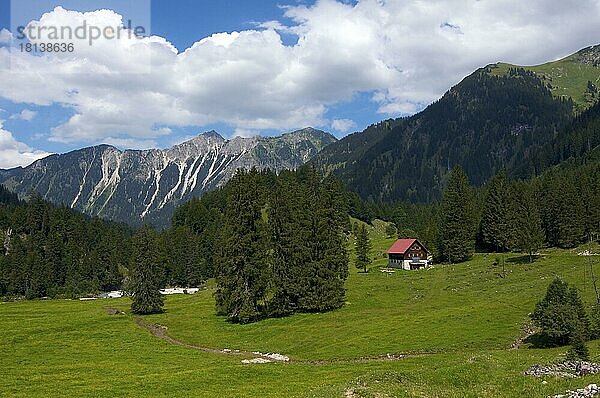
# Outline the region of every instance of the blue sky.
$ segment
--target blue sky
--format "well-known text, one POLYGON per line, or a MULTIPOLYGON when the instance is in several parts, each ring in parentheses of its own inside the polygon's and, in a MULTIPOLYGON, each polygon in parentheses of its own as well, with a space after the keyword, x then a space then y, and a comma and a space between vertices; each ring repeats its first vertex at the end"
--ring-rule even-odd
POLYGON ((140 0, 14 0, 17 7, 10 8, 10 0, 0 0, 0 167, 25 164, 48 153, 62 152, 100 143, 133 148, 166 147, 213 128, 226 137, 276 134, 312 125, 340 137, 386 118, 409 115, 422 109, 479 66, 501 61, 530 65, 556 59, 599 41, 600 0, 533 0, 529 1, 489 0, 485 2, 393 0, 244 1, 140 0), (132 48, 128 42, 97 42, 87 48, 79 42, 73 54, 57 57, 14 52, 18 45, 4 29, 10 29, 11 18, 38 19, 47 12, 39 26, 76 26, 82 19, 106 27, 121 19, 144 19, 140 10, 149 5, 152 38, 132 48))

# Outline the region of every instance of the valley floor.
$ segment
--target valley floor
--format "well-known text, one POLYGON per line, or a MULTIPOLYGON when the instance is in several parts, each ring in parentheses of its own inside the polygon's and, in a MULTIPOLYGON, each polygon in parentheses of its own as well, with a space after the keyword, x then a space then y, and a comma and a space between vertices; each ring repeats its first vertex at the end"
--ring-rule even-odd
MULTIPOLYGON (((370 273, 362 274, 352 269, 348 284, 347 304, 340 310, 322 314, 299 314, 286 318, 265 320, 251 325, 234 325, 215 315, 211 287, 195 295, 166 298, 166 313, 143 318, 143 323, 128 313, 129 299, 87 301, 33 301, 0 304, 0 355, 1 359, 0 396, 44 397, 53 396, 133 396, 280 397, 544 397, 598 382, 598 375, 578 379, 538 378, 522 375, 531 366, 562 361, 568 348, 534 349, 524 344, 518 349, 511 348, 521 335, 536 301, 542 297, 548 284, 557 275, 580 288, 586 301, 591 302, 593 295, 587 259, 573 251, 547 251, 532 265, 519 255, 506 255, 508 275, 500 277, 501 270, 493 266, 495 255, 478 255, 470 262, 453 266, 438 266, 431 270, 385 274, 377 269, 385 265, 384 250, 392 241, 380 238, 374 249, 377 258, 370 273), (291 361, 247 365, 240 361, 253 358, 256 351, 283 354, 291 361), (150 333, 145 325, 160 325, 162 336, 150 333), (244 351, 233 356, 230 350, 244 351)), ((590 342, 592 359, 600 363, 600 343, 590 342)))

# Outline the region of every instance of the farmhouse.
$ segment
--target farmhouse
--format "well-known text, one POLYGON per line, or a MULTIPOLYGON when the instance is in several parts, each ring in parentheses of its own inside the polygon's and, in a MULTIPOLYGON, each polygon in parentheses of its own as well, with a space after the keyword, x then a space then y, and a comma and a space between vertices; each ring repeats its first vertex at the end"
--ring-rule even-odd
POLYGON ((398 239, 387 252, 389 261, 389 268, 401 268, 405 270, 415 270, 427 268, 429 264, 429 251, 416 239, 398 239))

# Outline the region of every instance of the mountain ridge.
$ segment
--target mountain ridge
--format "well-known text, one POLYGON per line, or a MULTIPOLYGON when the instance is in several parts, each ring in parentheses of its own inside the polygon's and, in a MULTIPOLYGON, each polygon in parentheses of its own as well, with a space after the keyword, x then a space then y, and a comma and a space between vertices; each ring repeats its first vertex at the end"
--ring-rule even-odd
POLYGON ((205 132, 189 140, 165 149, 123 150, 104 144, 80 149, 63 154, 55 154, 39 160, 26 167, 0 171, 0 183, 23 198, 34 191, 51 202, 80 210, 87 214, 136 225, 150 223, 160 227, 167 225, 174 206, 222 185, 240 168, 248 169, 254 167, 261 169, 269 168, 275 170, 294 169, 305 163, 324 147, 337 139, 332 135, 310 127, 273 137, 258 137, 225 139, 215 131, 205 132))
POLYGON ((366 200, 390 202, 396 201, 429 202, 439 199, 449 170, 456 165, 462 166, 473 183, 478 187, 503 168, 512 178, 526 178, 540 173, 558 157, 549 152, 547 159, 537 156, 537 152, 548 149, 548 144, 561 139, 559 135, 568 133, 568 127, 577 115, 596 105, 598 96, 586 97, 586 92, 595 90, 589 81, 600 81, 600 46, 591 46, 563 59, 534 67, 508 66, 500 72, 495 64, 480 68, 451 88, 439 99, 417 114, 407 117, 386 120, 370 126, 363 131, 349 135, 325 148, 312 161, 318 166, 335 174, 352 190, 366 200), (562 64, 569 67, 568 76, 543 74, 544 66, 555 72, 562 64), (588 67, 582 76, 574 74, 583 53, 588 67), (580 98, 589 98, 589 104, 580 98), (589 53, 593 55, 591 65, 589 53))
POLYGON ((584 111, 594 105, 600 98, 600 93, 598 89, 600 85, 600 76, 597 71, 600 66, 600 44, 586 47, 561 59, 533 66, 508 64, 502 62, 489 65, 485 68, 490 75, 506 76, 511 68, 519 68, 533 72, 545 83, 556 97, 571 98, 574 102, 574 110, 578 113, 584 111))

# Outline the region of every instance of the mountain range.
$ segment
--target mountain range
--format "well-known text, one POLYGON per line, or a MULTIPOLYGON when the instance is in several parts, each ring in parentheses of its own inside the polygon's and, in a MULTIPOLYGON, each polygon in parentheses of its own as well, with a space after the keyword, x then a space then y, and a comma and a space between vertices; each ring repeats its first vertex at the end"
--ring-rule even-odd
POLYGON ((549 167, 574 156, 578 156, 600 144, 599 135, 593 127, 599 113, 600 46, 591 46, 563 59, 536 66, 521 66, 499 63, 480 68, 450 89, 437 101, 413 116, 386 120, 339 140, 326 132, 309 128, 274 137, 235 138, 228 141, 213 131, 204 133, 188 141, 165 150, 121 150, 104 144, 42 159, 27 167, 0 171, 0 183, 23 198, 35 192, 51 202, 74 208, 87 214, 135 225, 149 223, 162 227, 168 225, 174 207, 194 197, 223 185, 238 168, 294 169, 309 161, 323 170, 333 172, 346 186, 366 200, 389 202, 394 201, 429 202, 439 199, 450 168, 460 164, 474 185, 483 185, 501 169, 513 178, 525 178, 537 175, 549 167))
POLYGON ((81 211, 87 214, 134 225, 148 223, 161 227, 168 225, 173 210, 176 205, 222 185, 240 168, 272 169, 278 171, 285 169, 294 169, 305 163, 323 148, 337 140, 334 136, 319 130, 308 128, 275 137, 258 137, 225 139, 214 131, 204 133, 188 141, 164 150, 120 150, 110 145, 99 145, 59 155, 53 155, 37 161, 27 167, 0 171, 0 180, 7 188, 25 198, 34 192, 53 203, 64 205, 81 211))

